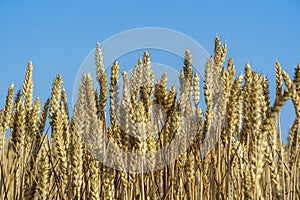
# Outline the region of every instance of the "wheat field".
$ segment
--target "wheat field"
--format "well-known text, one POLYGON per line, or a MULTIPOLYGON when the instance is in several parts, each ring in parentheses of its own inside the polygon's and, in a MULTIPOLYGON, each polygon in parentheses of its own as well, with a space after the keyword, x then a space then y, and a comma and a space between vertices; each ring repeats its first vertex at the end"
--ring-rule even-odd
POLYGON ((227 47, 216 36, 214 54, 207 62, 204 78, 193 71, 192 56, 190 52, 186 51, 182 70, 179 77, 180 91, 176 91, 175 87, 167 88, 168 77, 166 73, 155 83, 149 52, 145 53, 130 74, 120 72, 117 60, 111 67, 110 75, 106 72, 103 63, 101 45, 97 44, 95 53, 96 87, 90 74, 83 74, 77 102, 70 112, 66 92, 63 86, 63 78, 58 74, 54 79, 51 94, 46 102, 41 102, 39 98, 33 99, 34 85, 32 76, 33 64, 29 61, 22 90, 16 92, 13 83, 8 89, 5 105, 0 111, 0 199, 78 199, 163 200, 171 199, 184 200, 219 199, 300 199, 299 141, 300 137, 300 63, 296 68, 292 78, 283 70, 278 62, 275 63, 276 89, 276 97, 274 102, 270 102, 270 91, 267 77, 252 70, 249 64, 245 66, 243 75, 237 76, 232 58, 226 59, 227 47), (289 133, 288 142, 284 144, 280 127, 280 115, 282 107, 288 99, 292 101, 296 115, 289 133), (168 152, 158 150, 168 146, 168 152), (200 87, 204 87, 204 92, 200 94, 200 87), (201 101, 205 102, 205 106, 201 109, 201 101), (124 82, 121 86, 119 78, 124 82), (155 105, 159 105, 154 113, 155 105))

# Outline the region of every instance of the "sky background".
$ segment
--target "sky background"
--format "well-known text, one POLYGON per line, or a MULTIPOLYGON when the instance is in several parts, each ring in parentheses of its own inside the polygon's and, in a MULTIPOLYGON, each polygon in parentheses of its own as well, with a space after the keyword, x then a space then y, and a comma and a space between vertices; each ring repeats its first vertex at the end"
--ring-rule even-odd
MULTIPOLYGON (((94 1, 90 0, 84 1, 20 1, 0 0, 0 105, 4 105, 7 89, 11 83, 15 83, 16 89, 21 89, 28 60, 33 60, 34 70, 35 96, 39 96, 43 102, 50 96, 53 79, 59 72, 63 77, 65 87, 71 100, 73 86, 77 71, 87 54, 94 48, 97 41, 101 42, 113 35, 129 29, 145 27, 160 27, 172 29, 185 34, 194 39, 206 49, 209 54, 213 54, 215 36, 219 35, 220 39, 228 44, 228 57, 233 57, 238 74, 242 73, 245 64, 250 63, 252 69, 267 75, 270 80, 271 93, 275 94, 274 75, 274 64, 276 60, 280 62, 283 68, 292 76, 295 68, 300 61, 300 0, 281 1, 277 0, 253 1, 170 1, 166 0, 160 1, 94 1)), ((281 119, 282 130, 285 136, 294 118, 294 111, 290 102, 284 107, 281 119)), ((177 63, 180 67, 183 63, 177 63)))

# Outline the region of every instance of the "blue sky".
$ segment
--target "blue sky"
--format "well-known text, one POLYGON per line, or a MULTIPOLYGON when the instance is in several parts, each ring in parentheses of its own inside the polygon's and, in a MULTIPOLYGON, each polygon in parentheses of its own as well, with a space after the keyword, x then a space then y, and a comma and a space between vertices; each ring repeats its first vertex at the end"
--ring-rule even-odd
MULTIPOLYGON (((0 0, 0 105, 4 104, 7 89, 11 82, 15 83, 17 89, 21 89, 27 62, 32 59, 34 65, 35 95, 40 96, 43 102, 50 95, 52 82, 57 73, 61 73, 64 79, 64 86, 68 92, 70 99, 77 70, 84 59, 95 45, 96 41, 102 41, 115 34, 129 29, 152 26, 173 29, 191 37, 199 43, 211 54, 213 53, 215 35, 218 34, 222 41, 226 42, 228 46, 228 55, 234 58, 238 73, 242 72, 245 64, 250 63, 253 69, 268 75, 270 79, 272 93, 275 94, 274 77, 274 63, 277 59, 292 77, 294 67, 300 62, 300 0, 281 1, 277 0, 255 1, 170 1, 77 1, 18 1, 0 0)), ((283 112, 282 123, 283 132, 287 133, 288 128, 292 122, 294 116, 292 107, 289 103, 283 112)))

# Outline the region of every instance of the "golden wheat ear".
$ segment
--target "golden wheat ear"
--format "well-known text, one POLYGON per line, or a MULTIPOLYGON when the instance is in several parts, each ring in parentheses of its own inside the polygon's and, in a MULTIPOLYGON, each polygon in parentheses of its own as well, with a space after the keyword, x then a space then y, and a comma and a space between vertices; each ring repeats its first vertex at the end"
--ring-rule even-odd
POLYGON ((32 77, 33 67, 31 60, 28 64, 25 77, 24 84, 23 82, 22 94, 24 98, 25 106, 27 115, 29 115, 30 112, 32 108, 33 90, 33 81, 32 77))
POLYGON ((215 39, 214 57, 214 62, 217 67, 220 68, 222 67, 225 61, 227 53, 227 48, 226 44, 223 44, 221 47, 221 42, 218 36, 216 36, 215 39))
POLYGON ((11 85, 8 90, 8 93, 6 99, 5 107, 1 110, 0 119, 1 120, 0 123, 0 152, 2 152, 3 147, 5 144, 5 133, 6 133, 8 128, 11 121, 12 115, 11 117, 13 101, 14 89, 14 84, 11 84, 11 85))

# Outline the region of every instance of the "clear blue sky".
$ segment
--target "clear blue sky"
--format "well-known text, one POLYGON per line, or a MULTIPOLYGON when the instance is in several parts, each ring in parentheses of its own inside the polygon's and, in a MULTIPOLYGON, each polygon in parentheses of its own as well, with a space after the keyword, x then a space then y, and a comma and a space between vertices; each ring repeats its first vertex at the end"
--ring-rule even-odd
MULTIPOLYGON (((275 91, 274 82, 274 63, 277 59, 289 74, 293 75, 293 69, 300 61, 300 0, 281 1, 277 0, 253 1, 170 1, 166 0, 160 1, 62 1, 55 0, 51 1, 20 1, 0 0, 0 105, 4 104, 7 89, 11 82, 15 83, 17 89, 21 89, 27 62, 32 59, 35 68, 34 72, 35 86, 35 95, 40 96, 43 101, 50 95, 52 82, 57 73, 61 73, 64 79, 64 85, 68 92, 70 99, 77 70, 85 57, 95 45, 96 41, 103 41, 112 35, 129 29, 150 26, 170 28, 183 33, 193 38, 198 42, 211 54, 213 53, 213 44, 215 35, 218 34, 222 41, 226 42, 229 50, 228 55, 234 57, 238 73, 242 72, 245 64, 249 62, 254 69, 269 76, 273 95, 275 91)), ((291 119, 294 115, 291 105, 287 105, 282 118, 282 129, 286 133, 291 123, 291 119)))

